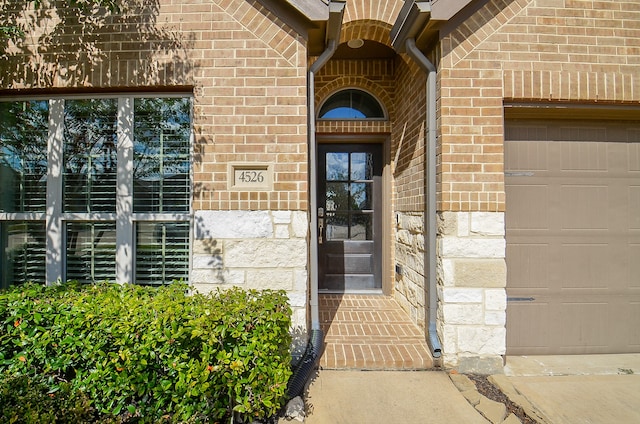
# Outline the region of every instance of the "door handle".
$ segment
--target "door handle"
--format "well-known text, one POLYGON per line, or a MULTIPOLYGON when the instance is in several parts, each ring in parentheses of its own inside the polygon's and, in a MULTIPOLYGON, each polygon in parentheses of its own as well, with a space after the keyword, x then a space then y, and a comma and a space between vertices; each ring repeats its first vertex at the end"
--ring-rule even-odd
POLYGON ((318 208, 318 244, 322 244, 323 243, 323 239, 324 219, 324 210, 322 207, 318 208))

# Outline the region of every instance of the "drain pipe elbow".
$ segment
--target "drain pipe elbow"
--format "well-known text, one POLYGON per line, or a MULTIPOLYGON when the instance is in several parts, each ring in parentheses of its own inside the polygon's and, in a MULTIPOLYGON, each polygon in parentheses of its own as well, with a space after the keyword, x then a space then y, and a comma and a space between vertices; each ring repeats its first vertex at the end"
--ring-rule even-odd
POLYGON ((425 226, 427 233, 427 243, 425 263, 427 267, 425 287, 428 287, 426 303, 428 307, 426 326, 428 330, 428 341, 434 358, 440 358, 442 350, 436 327, 437 311, 436 254, 436 234, 437 230, 436 213, 436 146, 437 142, 436 121, 436 83, 437 71, 434 65, 417 47, 413 38, 409 38, 405 42, 406 52, 427 75, 426 92, 426 116, 427 136, 425 160, 426 185, 425 226))

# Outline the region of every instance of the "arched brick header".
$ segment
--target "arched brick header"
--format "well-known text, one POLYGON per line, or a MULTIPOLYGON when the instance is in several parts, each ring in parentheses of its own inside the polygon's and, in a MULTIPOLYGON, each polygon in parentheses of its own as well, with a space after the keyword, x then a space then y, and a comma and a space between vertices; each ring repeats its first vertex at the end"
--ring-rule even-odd
POLYGON ((315 102, 316 110, 319 110, 320 105, 333 94, 340 90, 350 88, 360 89, 369 93, 375 97, 385 110, 389 119, 392 119, 394 113, 392 100, 388 92, 384 88, 367 78, 354 76, 340 77, 325 85, 316 92, 315 102))

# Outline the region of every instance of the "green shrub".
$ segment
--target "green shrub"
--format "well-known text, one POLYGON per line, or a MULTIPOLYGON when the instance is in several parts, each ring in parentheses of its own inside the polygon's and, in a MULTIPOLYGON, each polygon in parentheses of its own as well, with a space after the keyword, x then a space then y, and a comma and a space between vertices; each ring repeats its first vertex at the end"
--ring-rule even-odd
MULTIPOLYGON (((280 291, 247 291, 232 289, 208 295, 185 295, 189 287, 179 284, 155 288, 107 283, 93 286, 66 284, 46 287, 28 284, 0 293, 0 375, 4 387, 14 386, 20 390, 3 390, 0 408, 7 415, 9 396, 15 392, 34 399, 45 399, 36 405, 53 405, 47 408, 33 410, 37 413, 52 413, 56 416, 78 416, 73 422, 80 422, 89 414, 105 422, 216 422, 227 419, 235 412, 245 416, 259 419, 274 415, 286 399, 286 385, 290 375, 290 311, 285 293, 280 291)), ((66 422, 58 418, 39 422, 66 422)))

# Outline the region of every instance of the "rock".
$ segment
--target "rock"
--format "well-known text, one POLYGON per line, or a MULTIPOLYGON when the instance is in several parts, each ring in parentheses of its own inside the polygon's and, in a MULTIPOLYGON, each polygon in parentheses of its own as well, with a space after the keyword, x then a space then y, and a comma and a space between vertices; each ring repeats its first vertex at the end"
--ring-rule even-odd
POLYGON ((506 406, 503 404, 489 399, 481 395, 480 397, 480 401, 475 407, 479 412, 493 424, 498 424, 502 423, 506 416, 506 406))
POLYGON ((515 415, 512 412, 503 422, 502 424, 521 424, 521 422, 519 418, 515 415))
POLYGON ((476 406, 480 401, 480 394, 477 390, 473 389, 469 389, 462 392, 461 393, 467 400, 471 405, 476 406))
POLYGON ((305 406, 304 402, 300 396, 294 398, 289 401, 286 407, 285 413, 285 417, 289 420, 296 420, 300 422, 304 422, 305 416, 305 406))
POLYGON ((467 390, 474 389, 475 391, 476 387, 475 385, 467 376, 460 374, 455 374, 451 373, 449 375, 454 384, 458 389, 458 390, 462 392, 467 390))

